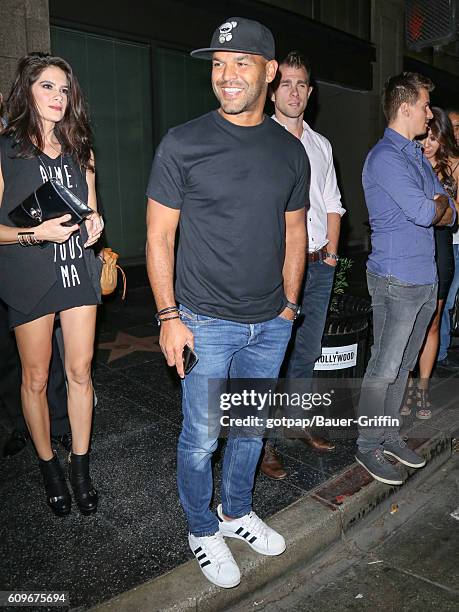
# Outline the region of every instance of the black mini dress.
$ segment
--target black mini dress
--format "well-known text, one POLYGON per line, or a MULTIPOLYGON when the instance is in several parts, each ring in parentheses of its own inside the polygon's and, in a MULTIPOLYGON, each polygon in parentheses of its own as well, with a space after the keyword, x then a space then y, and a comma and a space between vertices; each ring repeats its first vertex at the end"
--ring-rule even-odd
POLYGON ((75 232, 66 242, 61 244, 53 243, 48 247, 53 249, 53 261, 56 271, 56 282, 28 314, 10 307, 8 313, 10 328, 29 322, 48 314, 58 312, 79 306, 100 304, 100 300, 97 296, 92 285, 84 259, 83 252, 84 244, 87 234, 82 226, 79 232, 75 232))
MULTIPOLYGON (((0 245, 0 297, 7 303, 10 329, 46 315, 85 305, 96 305, 101 303, 100 288, 100 274, 103 265, 91 248, 85 249, 84 244, 88 238, 84 223, 64 244, 48 243, 44 246, 0 245)), ((29 159, 18 158, 15 149, 9 138, 0 135, 1 164, 5 187, 0 210, 0 224, 12 225, 7 214, 35 189, 51 177, 60 181, 83 201, 87 203, 88 193, 85 173, 70 155, 60 155, 54 159, 42 153, 29 159)))
MULTIPOLYGON (((455 271, 455 264, 453 248, 453 232, 456 227, 435 227, 434 233, 436 246, 436 259, 438 274, 438 300, 446 300, 448 295, 455 271)), ((455 199, 457 195, 457 186, 452 176, 441 182, 451 199, 455 199)))

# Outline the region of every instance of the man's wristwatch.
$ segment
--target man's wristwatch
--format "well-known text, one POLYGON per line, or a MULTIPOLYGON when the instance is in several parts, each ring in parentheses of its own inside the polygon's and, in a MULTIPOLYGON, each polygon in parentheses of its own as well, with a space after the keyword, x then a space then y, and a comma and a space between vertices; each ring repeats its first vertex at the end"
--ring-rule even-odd
POLYGON ((334 261, 339 261, 340 257, 336 254, 334 253, 325 252, 325 258, 330 258, 336 260, 334 261))
POLYGON ((299 316, 301 312, 301 306, 297 304, 287 301, 287 304, 286 302, 285 307, 290 309, 295 313, 294 320, 296 320, 299 316))

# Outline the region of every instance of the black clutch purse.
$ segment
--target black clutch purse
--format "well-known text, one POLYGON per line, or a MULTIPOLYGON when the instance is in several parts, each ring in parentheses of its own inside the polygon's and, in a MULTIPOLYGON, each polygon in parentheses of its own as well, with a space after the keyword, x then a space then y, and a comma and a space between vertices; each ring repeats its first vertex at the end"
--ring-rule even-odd
POLYGON ((43 222, 60 217, 66 214, 71 214, 71 219, 62 225, 69 226, 82 223, 94 211, 83 202, 73 193, 58 181, 51 178, 38 188, 30 195, 8 215, 10 219, 16 227, 35 227, 43 222))

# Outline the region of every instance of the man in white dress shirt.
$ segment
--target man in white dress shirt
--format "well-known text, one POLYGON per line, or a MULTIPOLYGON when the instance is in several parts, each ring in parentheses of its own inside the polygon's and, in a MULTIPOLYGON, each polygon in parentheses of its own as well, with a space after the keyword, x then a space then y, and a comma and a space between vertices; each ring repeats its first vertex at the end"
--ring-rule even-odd
MULTIPOLYGON (((338 247, 341 219, 345 211, 342 206, 333 163, 332 149, 328 140, 310 128, 303 117, 312 89, 310 82, 311 71, 307 60, 296 51, 291 51, 279 65, 278 72, 271 91, 271 98, 275 107, 275 113, 272 118, 281 124, 302 142, 309 158, 311 167, 310 207, 307 211, 307 226, 308 240, 307 267, 301 306, 302 312, 293 340, 293 347, 287 365, 286 378, 312 379, 315 361, 321 354, 321 344, 334 277, 334 273, 338 260, 338 247)), ((284 478, 286 474, 275 452, 273 443, 268 439, 261 468, 264 474, 274 479, 284 478)), ((310 431, 302 430, 300 437, 306 444, 321 452, 334 450, 334 444, 323 438, 313 435, 310 431)))

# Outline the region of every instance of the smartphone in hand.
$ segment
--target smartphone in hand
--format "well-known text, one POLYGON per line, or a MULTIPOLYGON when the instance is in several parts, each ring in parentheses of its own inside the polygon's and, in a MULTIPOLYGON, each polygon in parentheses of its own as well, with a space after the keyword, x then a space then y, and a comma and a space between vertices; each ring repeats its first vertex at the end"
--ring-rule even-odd
POLYGON ((183 356, 184 370, 186 375, 189 374, 194 367, 198 362, 198 358, 195 352, 186 344, 183 350, 183 356))

